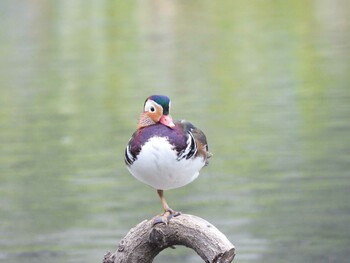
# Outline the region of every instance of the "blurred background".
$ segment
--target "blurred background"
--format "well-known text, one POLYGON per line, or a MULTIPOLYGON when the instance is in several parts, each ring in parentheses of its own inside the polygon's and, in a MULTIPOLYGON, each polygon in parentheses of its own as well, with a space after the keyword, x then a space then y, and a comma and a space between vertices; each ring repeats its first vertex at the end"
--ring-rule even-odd
MULTIPOLYGON (((1 0, 0 6, 0 262, 57 263, 100 262, 107 250, 114 251, 119 240, 136 224, 161 212, 161 206, 155 190, 139 182, 129 174, 124 164, 124 148, 135 129, 145 98, 153 94, 167 94, 172 100, 172 116, 176 119, 183 118, 192 122, 206 133, 213 157, 198 179, 188 186, 166 192, 168 203, 177 210, 202 217, 218 227, 237 248, 236 262, 246 263, 261 262, 348 262, 350 247, 350 22, 350 2, 345 0, 293 1, 215 1, 141 0, 137 1, 65 0, 55 1, 33 0, 1 0)), ((203 262, 193 251, 181 248, 163 251, 154 262, 203 262)))

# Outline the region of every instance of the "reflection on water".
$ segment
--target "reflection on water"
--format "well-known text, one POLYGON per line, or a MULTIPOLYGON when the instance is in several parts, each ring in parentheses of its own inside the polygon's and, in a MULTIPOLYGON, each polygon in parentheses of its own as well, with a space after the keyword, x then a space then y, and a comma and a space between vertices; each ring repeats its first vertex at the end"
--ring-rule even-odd
MULTIPOLYGON (((178 210, 203 217, 223 231, 237 248, 237 262, 347 262, 350 239, 350 205, 347 201, 350 187, 349 91, 349 4, 345 1, 291 2, 275 3, 238 1, 148 1, 131 2, 79 1, 61 1, 53 3, 39 0, 25 1, 1 1, 0 60, 0 180, 0 262, 100 262, 106 250, 114 250, 117 242, 135 224, 160 212, 161 207, 155 191, 132 178, 124 167, 123 156, 124 147, 135 128, 135 123, 145 97, 154 93, 165 93, 173 99, 173 117, 189 119, 206 132, 214 157, 199 179, 190 185, 166 193, 169 204, 178 210)), ((201 262, 199 258, 186 248, 164 251, 155 262, 201 262)))

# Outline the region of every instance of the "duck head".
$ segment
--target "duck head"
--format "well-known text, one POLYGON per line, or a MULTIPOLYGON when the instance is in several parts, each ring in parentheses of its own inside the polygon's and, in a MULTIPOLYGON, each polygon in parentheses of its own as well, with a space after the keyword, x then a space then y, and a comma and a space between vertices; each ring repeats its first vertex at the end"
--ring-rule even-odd
POLYGON ((144 106, 144 110, 141 114, 138 124, 138 128, 141 128, 159 123, 169 127, 169 128, 173 128, 175 125, 170 114, 170 109, 171 103, 170 99, 166 96, 162 95, 152 95, 145 100, 144 106))

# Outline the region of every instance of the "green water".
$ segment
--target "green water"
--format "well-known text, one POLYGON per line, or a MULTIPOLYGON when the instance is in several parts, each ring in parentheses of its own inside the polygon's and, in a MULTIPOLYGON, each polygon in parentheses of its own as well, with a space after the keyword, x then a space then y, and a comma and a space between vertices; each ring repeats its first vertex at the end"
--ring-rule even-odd
MULTIPOLYGON (((4 0, 0 4, 0 262, 66 262, 100 262, 107 250, 114 251, 119 240, 137 223, 160 212, 161 206, 155 191, 129 175, 123 161, 124 148, 134 129, 145 98, 154 93, 167 94, 172 100, 172 116, 189 120, 206 132, 213 157, 198 179, 186 187, 166 192, 168 203, 177 210, 205 218, 224 232, 238 250, 235 262, 319 262, 348 262, 350 247, 350 35, 350 5, 345 1, 86 1, 4 0)), ((191 250, 178 248, 163 252, 155 262, 202 262, 191 250)))

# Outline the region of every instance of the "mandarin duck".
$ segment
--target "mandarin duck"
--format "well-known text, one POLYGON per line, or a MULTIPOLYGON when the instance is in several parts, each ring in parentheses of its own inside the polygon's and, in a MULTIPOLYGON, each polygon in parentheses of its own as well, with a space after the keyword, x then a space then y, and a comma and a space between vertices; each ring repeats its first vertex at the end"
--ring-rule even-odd
POLYGON ((208 146, 205 134, 199 129, 192 124, 183 120, 173 122, 170 112, 171 101, 167 96, 159 95, 153 95, 146 99, 144 105, 144 109, 140 116, 136 130, 129 141, 125 150, 125 162, 130 173, 140 181, 156 189, 162 204, 164 212, 158 217, 154 219, 154 224, 161 223, 167 224, 171 218, 180 214, 169 207, 164 196, 164 190, 178 188, 188 184, 198 177, 200 169, 208 164, 208 158, 212 157, 208 150, 208 146))

